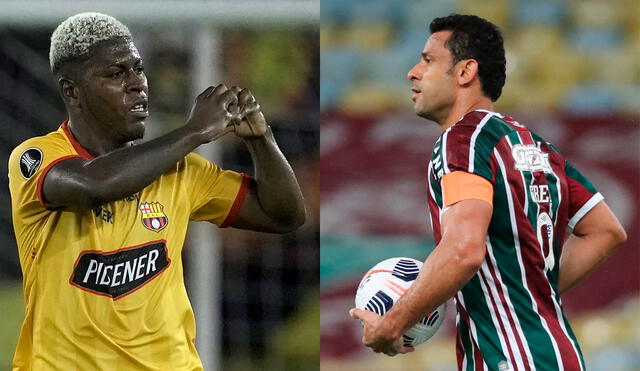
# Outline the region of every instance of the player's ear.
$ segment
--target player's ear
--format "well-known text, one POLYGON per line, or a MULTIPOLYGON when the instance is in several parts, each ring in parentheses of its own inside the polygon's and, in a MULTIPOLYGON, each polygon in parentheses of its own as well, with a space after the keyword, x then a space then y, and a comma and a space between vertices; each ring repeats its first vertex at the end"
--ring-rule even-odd
POLYGON ((478 62, 474 59, 466 59, 459 62, 459 68, 457 71, 457 76, 459 85, 464 85, 468 84, 473 81, 473 79, 478 73, 478 67, 479 69, 478 62))
POLYGON ((74 80, 68 77, 64 76, 60 76, 58 79, 58 87, 59 93, 66 105, 74 106, 78 104, 78 98, 79 94, 78 90, 77 85, 74 80))

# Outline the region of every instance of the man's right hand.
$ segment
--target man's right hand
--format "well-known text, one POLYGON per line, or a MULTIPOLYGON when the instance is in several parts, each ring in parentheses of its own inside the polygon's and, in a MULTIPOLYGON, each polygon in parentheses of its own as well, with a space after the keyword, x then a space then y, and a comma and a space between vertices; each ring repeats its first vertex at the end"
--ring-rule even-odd
POLYGON ((382 317, 373 312, 356 308, 352 308, 348 313, 352 318, 360 320, 364 328, 364 333, 362 339, 362 343, 377 353, 383 353, 390 356, 412 352, 415 350, 414 347, 403 345, 401 336, 392 336, 383 329, 381 325, 382 317))
POLYGON ((228 89, 223 83, 214 87, 210 86, 197 96, 186 125, 197 133, 200 134, 204 143, 210 142, 234 130, 233 125, 229 125, 232 120, 239 120, 238 113, 233 113, 229 112, 229 105, 237 105, 238 99, 237 92, 240 88, 235 88, 228 89))

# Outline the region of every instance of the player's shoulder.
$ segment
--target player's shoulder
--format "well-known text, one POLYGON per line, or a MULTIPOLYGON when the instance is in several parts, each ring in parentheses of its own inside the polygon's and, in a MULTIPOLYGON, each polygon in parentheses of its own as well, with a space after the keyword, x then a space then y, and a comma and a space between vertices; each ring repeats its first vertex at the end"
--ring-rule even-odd
POLYGON ((209 171, 218 169, 218 166, 201 155, 193 152, 189 152, 177 165, 177 171, 180 172, 197 173, 201 171, 209 171))
POLYGON ((190 152, 180 161, 179 166, 180 167, 185 167, 183 168, 192 167, 197 167, 206 166, 210 164, 211 164, 211 162, 202 156, 194 152, 190 152))
POLYGON ((11 164, 18 163, 22 160, 27 161, 41 161, 47 152, 54 151, 57 153, 68 150, 70 147, 66 138, 60 129, 44 135, 30 138, 25 140, 13 149, 9 158, 9 165, 11 168, 11 164))
POLYGON ((20 153, 27 149, 32 147, 41 149, 40 150, 53 148, 66 147, 67 140, 64 135, 60 130, 57 130, 41 136, 32 137, 25 140, 13 149, 12 154, 20 153))
POLYGON ((505 136, 514 131, 517 130, 517 126, 510 122, 507 117, 495 112, 483 110, 476 110, 466 114, 455 124, 445 131, 448 141, 455 140, 465 142, 471 141, 476 144, 487 142, 495 143, 505 136))
POLYGON ((205 161, 209 161, 204 158, 204 157, 194 152, 189 152, 183 159, 183 161, 186 163, 196 163, 205 161))

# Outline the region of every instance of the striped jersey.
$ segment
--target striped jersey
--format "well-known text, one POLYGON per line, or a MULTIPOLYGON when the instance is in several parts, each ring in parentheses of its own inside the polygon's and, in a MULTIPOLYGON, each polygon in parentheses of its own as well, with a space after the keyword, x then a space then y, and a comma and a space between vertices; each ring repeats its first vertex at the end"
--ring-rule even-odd
POLYGON ((93 209, 51 208, 42 197, 42 185, 47 172, 58 162, 77 157, 93 158, 74 138, 65 121, 57 131, 25 141, 12 152, 9 162, 9 184, 11 193, 13 222, 23 276, 25 315, 13 363, 13 371, 44 370, 137 370, 159 371, 170 370, 193 371, 202 370, 202 365, 195 347, 195 320, 183 280, 182 251, 189 220, 208 221, 223 227, 232 223, 240 208, 249 185, 248 178, 238 173, 224 170, 194 153, 189 154, 144 189, 123 199, 107 203, 93 209))
POLYGON ((486 258, 480 269, 455 296, 457 311, 457 357, 459 370, 584 370, 584 361, 576 338, 563 312, 557 286, 560 257, 567 227, 573 228, 580 219, 603 198, 586 178, 564 159, 557 149, 511 118, 492 112, 479 110, 468 113, 458 122, 445 131, 436 142, 428 169, 428 204, 436 245, 441 241, 440 221, 447 208, 443 203, 442 176, 457 170, 479 175, 493 185, 493 212, 486 240, 486 258))

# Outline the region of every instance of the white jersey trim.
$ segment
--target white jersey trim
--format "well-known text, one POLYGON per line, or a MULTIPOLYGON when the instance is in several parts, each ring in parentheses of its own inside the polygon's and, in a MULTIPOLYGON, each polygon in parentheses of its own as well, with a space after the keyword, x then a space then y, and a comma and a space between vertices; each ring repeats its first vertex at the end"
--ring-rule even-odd
POLYGON ((476 140, 479 134, 482 130, 486 123, 490 118, 494 116, 494 113, 490 113, 486 114, 477 126, 475 130, 471 137, 469 151, 469 160, 468 172, 472 174, 474 170, 475 144, 476 140))
POLYGON ((591 197, 575 214, 570 220, 568 224, 569 228, 574 229, 575 225, 597 204, 605 198, 598 192, 591 197))
POLYGON ((448 128, 444 133, 442 137, 441 150, 443 166, 443 174, 448 174, 450 171, 447 162, 446 152, 447 150, 447 140, 448 134, 451 128, 448 128))

